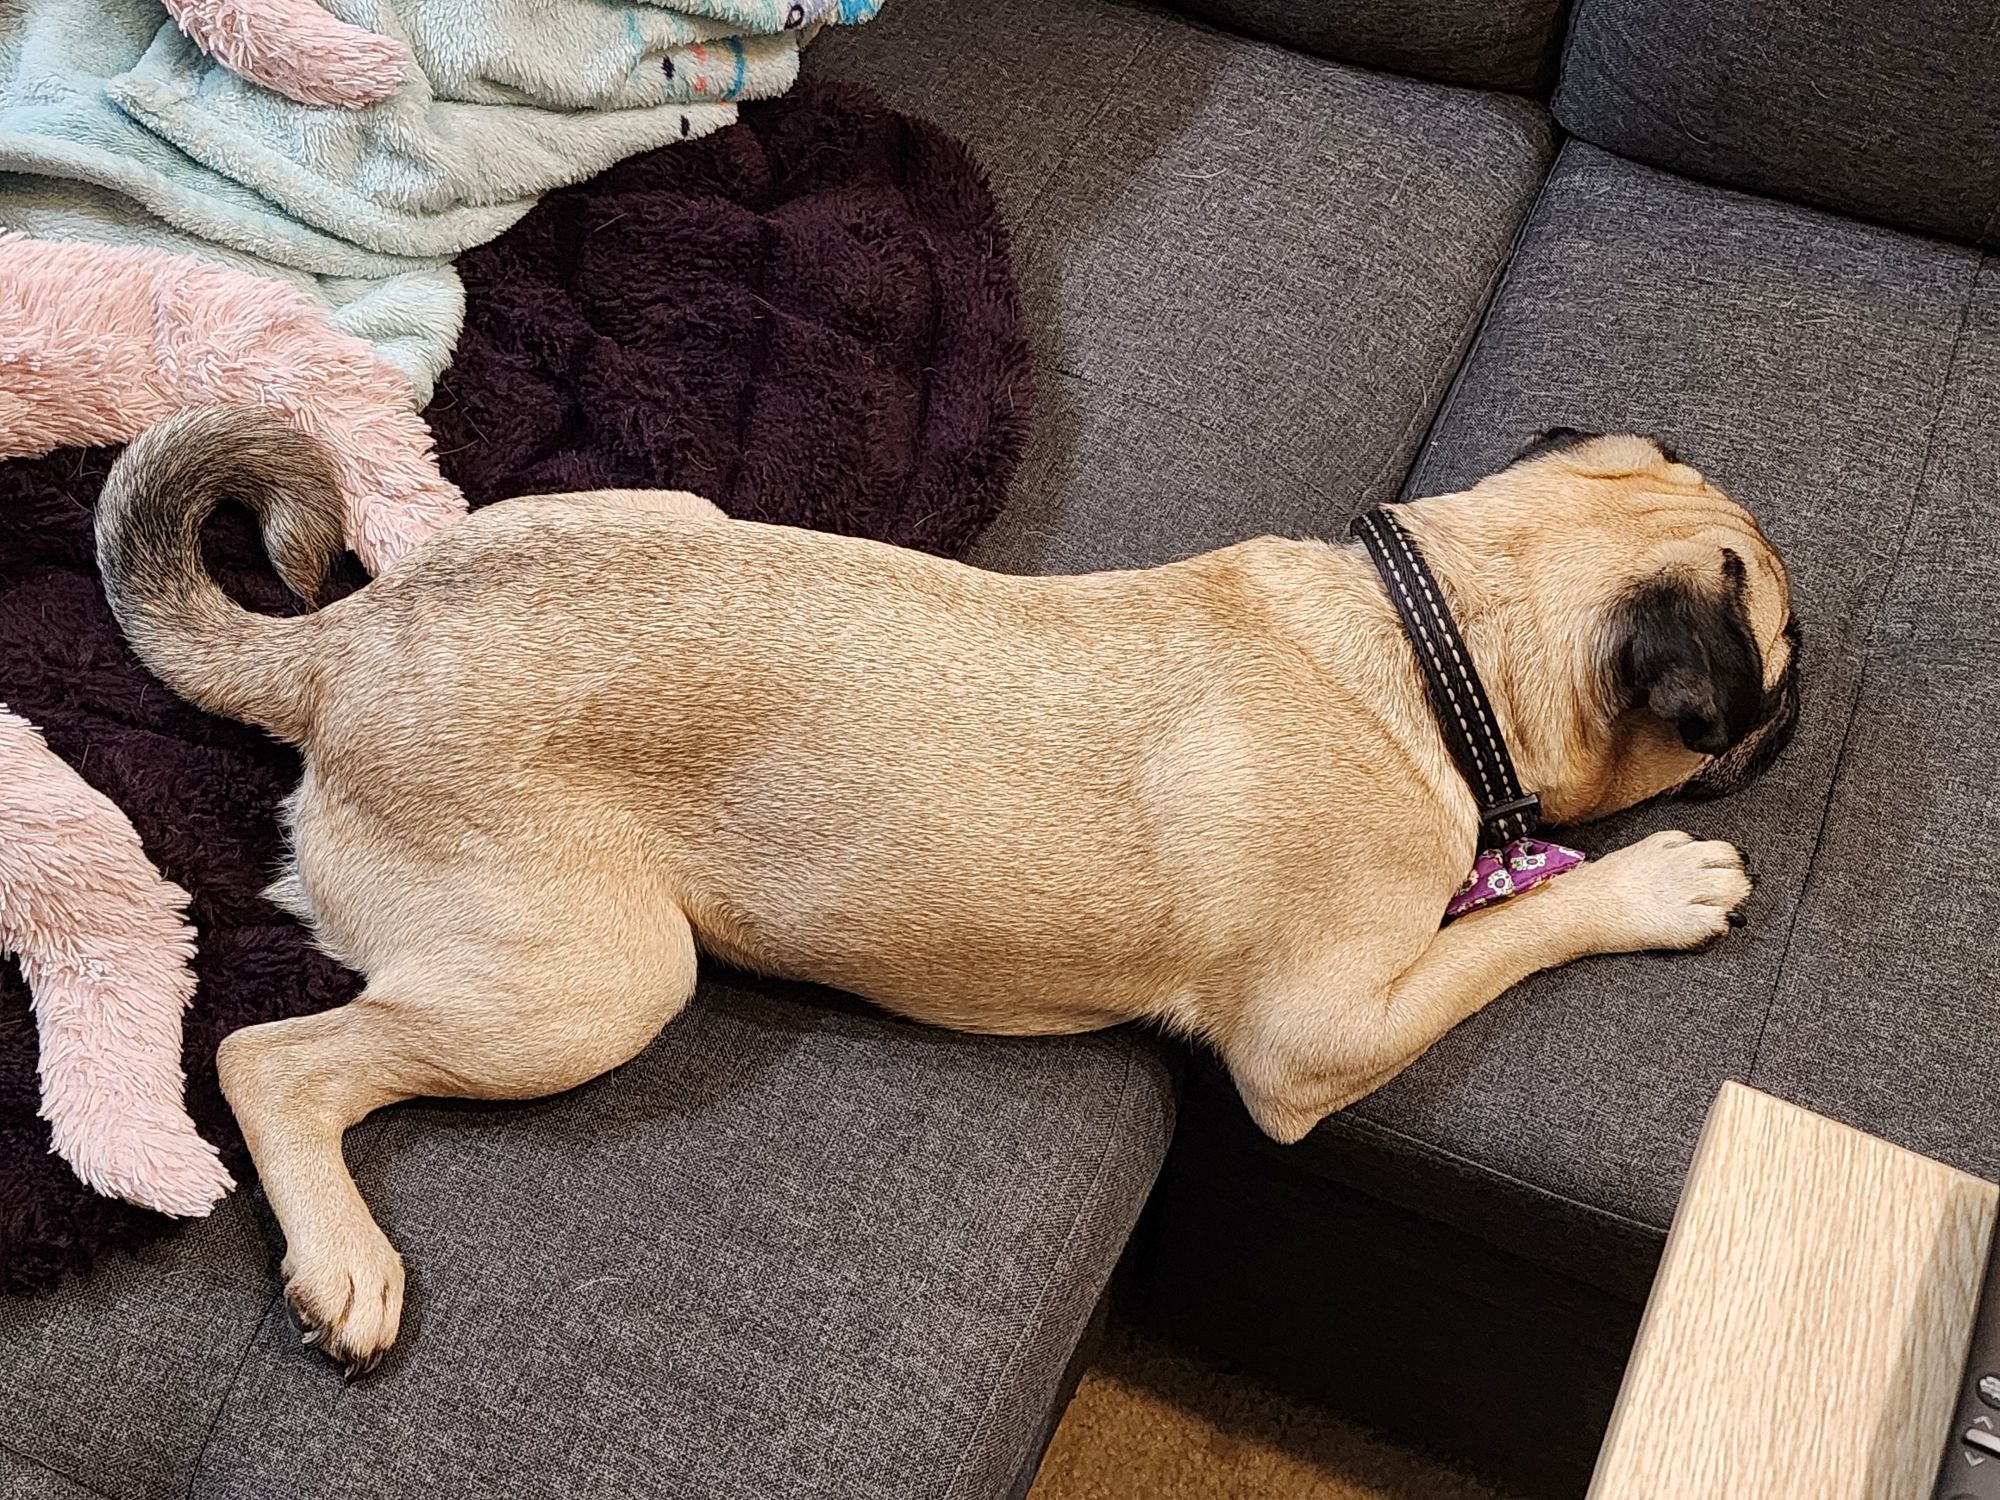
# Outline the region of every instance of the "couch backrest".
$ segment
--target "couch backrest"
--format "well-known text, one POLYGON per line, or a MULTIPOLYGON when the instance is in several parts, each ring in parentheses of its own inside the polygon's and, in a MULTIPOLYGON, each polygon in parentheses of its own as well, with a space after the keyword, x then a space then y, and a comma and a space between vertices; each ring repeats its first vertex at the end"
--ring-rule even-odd
POLYGON ((1551 75, 1562 0, 1171 0, 1180 10, 1284 45, 1349 62, 1459 84, 1523 92, 1544 89, 1551 75))
POLYGON ((2000 0, 1575 0, 1554 107, 1563 127, 1595 145, 1678 172, 1988 246, 2000 246, 2000 0))

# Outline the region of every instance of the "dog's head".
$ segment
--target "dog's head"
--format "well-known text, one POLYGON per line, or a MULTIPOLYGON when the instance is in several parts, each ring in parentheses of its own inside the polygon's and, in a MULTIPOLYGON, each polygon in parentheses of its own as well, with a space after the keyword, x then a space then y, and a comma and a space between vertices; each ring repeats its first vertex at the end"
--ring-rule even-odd
POLYGON ((1537 787, 1552 822, 1595 818, 1664 793, 1723 796, 1750 782, 1783 750, 1798 717, 1798 637, 1784 564, 1749 513, 1653 438, 1556 429, 1539 435, 1509 466, 1459 497, 1458 523, 1491 531, 1533 601, 1536 626, 1528 652, 1509 661, 1517 719, 1532 714, 1537 787))

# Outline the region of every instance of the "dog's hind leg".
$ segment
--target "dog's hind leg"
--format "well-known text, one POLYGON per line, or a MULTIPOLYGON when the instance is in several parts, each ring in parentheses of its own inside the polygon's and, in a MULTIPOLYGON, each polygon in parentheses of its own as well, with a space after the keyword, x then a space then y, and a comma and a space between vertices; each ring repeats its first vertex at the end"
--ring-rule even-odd
POLYGON ((519 1099, 560 1092, 602 1074, 638 1053, 685 1004, 695 984, 695 948, 688 922, 676 909, 632 910, 559 938, 553 930, 470 961, 460 952, 447 962, 399 961, 372 975, 363 994, 347 1005, 319 1014, 248 1027, 227 1037, 218 1053, 219 1073, 286 1241, 286 1296, 306 1336, 352 1376, 371 1368, 394 1341, 399 1326, 404 1280, 401 1259, 372 1217, 343 1161, 341 1142, 347 1128, 382 1105, 418 1096, 519 1099))
POLYGON ((1471 914, 1439 930, 1402 972, 1371 983, 1351 952, 1337 946, 1300 981, 1254 1001, 1219 1044, 1249 1111, 1268 1135, 1287 1143, 1300 1139, 1328 1114, 1375 1090, 1413 1062, 1448 1030, 1535 972, 1593 954, 1697 947, 1724 933, 1752 888, 1736 849, 1723 842, 1698 842, 1685 833, 1667 832, 1650 837, 1551 880, 1545 886, 1471 914))

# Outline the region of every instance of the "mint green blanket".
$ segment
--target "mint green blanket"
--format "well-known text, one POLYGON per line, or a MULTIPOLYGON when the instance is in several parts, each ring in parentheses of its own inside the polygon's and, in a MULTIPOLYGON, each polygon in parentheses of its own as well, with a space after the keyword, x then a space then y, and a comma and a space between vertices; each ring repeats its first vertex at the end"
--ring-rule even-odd
POLYGON ((197 50, 153 0, 0 0, 0 226, 40 236, 192 250, 305 287, 330 309, 335 326, 368 339, 409 374, 422 404, 456 341, 463 298, 450 258, 501 234, 549 190, 587 177, 634 153, 708 133, 734 121, 736 101, 780 94, 796 79, 799 46, 823 24, 867 20, 880 0, 679 0, 672 6, 614 0, 322 0, 341 19, 404 39, 416 64, 397 96, 358 111, 303 106, 242 80, 197 50))

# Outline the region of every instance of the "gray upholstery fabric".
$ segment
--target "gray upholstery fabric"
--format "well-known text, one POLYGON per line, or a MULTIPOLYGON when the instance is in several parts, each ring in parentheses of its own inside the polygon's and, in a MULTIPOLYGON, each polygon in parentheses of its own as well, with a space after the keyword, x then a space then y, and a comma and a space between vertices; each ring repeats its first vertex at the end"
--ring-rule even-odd
POLYGON ((55 1471, 35 1462, 21 1458, 4 1448, 0 1448, 0 1500, 96 1500, 101 1492, 78 1484, 55 1471))
MULTIPOLYGON (((1595 960, 1533 979, 1448 1036, 1401 1079, 1321 1129, 1301 1157, 1338 1176, 1352 1155, 1379 1181, 1384 1143, 1480 1168, 1491 1185, 1606 1215, 1613 1242, 1643 1256, 1644 1240, 1617 1226, 1666 1226, 1704 1113, 1724 1077, 1759 1078, 1759 1039, 1781 993, 1866 992, 1871 974, 1829 953, 1787 952, 1862 678, 1862 664, 1918 494, 1926 505, 1971 504, 1978 480, 1959 493, 1927 486, 1954 447, 1932 443, 1941 412, 1975 412, 1950 382, 1982 262, 1979 254, 1805 209, 1708 188, 1573 143, 1566 147, 1409 489, 1450 490, 1503 463, 1532 431, 1550 425, 1655 431, 1756 512, 1789 560, 1808 646, 1802 723, 1795 744, 1758 786, 1724 803, 1655 805, 1578 835, 1604 849, 1666 825, 1736 840, 1760 881, 1744 929, 1705 954, 1595 960)), ((1925 1015, 1848 1036, 1884 1079, 1894 1077, 1925 1015)), ((1798 934, 1855 920, 1853 905, 1814 899, 1798 934)), ((1943 776, 1933 790, 1949 803, 1991 793, 1943 776)), ((1954 440, 1979 446, 1989 487, 1997 427, 1954 440)), ((1628 1292, 1630 1277, 1604 1265, 1583 1274, 1628 1292)), ((1423 1207, 1453 1222, 1466 1205, 1448 1195, 1423 1207)), ((1500 1216, 1479 1213, 1473 1231, 1505 1235, 1500 1216)), ((1561 1264, 1561 1245, 1513 1245, 1561 1264)))
POLYGON ((1807 894, 1750 1081, 1987 1178, 2000 1177, 2000 1133, 1995 1127, 2000 1071, 1994 1040, 1996 991, 2000 991, 2000 888, 1990 860, 2000 841, 2000 442, 2000 268, 1990 256, 1962 321, 1951 377, 1926 443, 1927 455, 1890 595, 1876 629, 1807 894))
POLYGON ((1929 437, 1920 501, 1914 509, 1883 626, 1888 636, 1936 643, 1991 642, 2000 637, 1995 608, 2000 605, 2000 262, 1990 255, 1983 262, 1974 295, 1968 300, 1956 341, 1950 383, 1929 437))
POLYGON ((1555 105, 1559 120, 1576 135, 1613 151, 1689 174, 1960 239, 2000 246, 2000 39, 1994 6, 1974 0, 1846 0, 1804 5, 1784 0, 1576 0, 1555 105))
MULTIPOLYGON (((142 1252, 107 1256, 94 1272, 33 1300, 0 1300, 0 1408, 9 1414, 0 1427, 0 1451, 119 1497, 185 1495, 191 1473, 245 1354, 246 1344, 271 1303, 270 1268, 277 1252, 263 1237, 261 1212, 245 1197, 231 1197, 209 1218, 142 1252)), ((0 1470, 31 1495, 33 1471, 24 1463, 0 1470)))
POLYGON ((1985 640, 1881 639, 1872 653, 1810 885, 1749 1081, 1822 1112, 1990 1179, 2000 1176, 2000 1061, 1994 1041, 2000 974, 2000 887, 1991 874, 1991 855, 2000 837, 2000 638, 1988 620, 1985 640))
POLYGON ((1457 84, 1529 92, 1542 86, 1554 53, 1561 0, 1169 0, 1183 10, 1237 30, 1331 58, 1457 84))
POLYGON ((52 1297, 0 1307, 0 1381, 11 1420, 0 1445, 111 1496, 257 1500, 288 1494, 387 1497, 670 1497, 674 1500, 1002 1496, 1030 1457, 1065 1365, 1149 1189, 1171 1129, 1171 1084, 1155 1045, 1128 1031, 1066 1041, 982 1040, 904 1024, 816 996, 721 979, 634 1064, 566 1096, 514 1108, 420 1105, 391 1111, 354 1132, 349 1153, 364 1191, 410 1262, 414 1300, 403 1343, 380 1372, 352 1388, 300 1347, 277 1296, 262 1204, 242 1200, 143 1258, 119 1259, 52 1297))
POLYGON ((899 0, 868 26, 817 40, 807 66, 867 83, 961 135, 987 165, 1011 229, 1037 359, 1037 420, 1011 502, 975 559, 1011 571, 1061 571, 1165 561, 1263 532, 1316 534, 1363 504, 1391 497, 1472 330, 1549 157, 1550 129, 1538 106, 1340 66, 1105 0, 1003 0, 989 4, 899 0))

